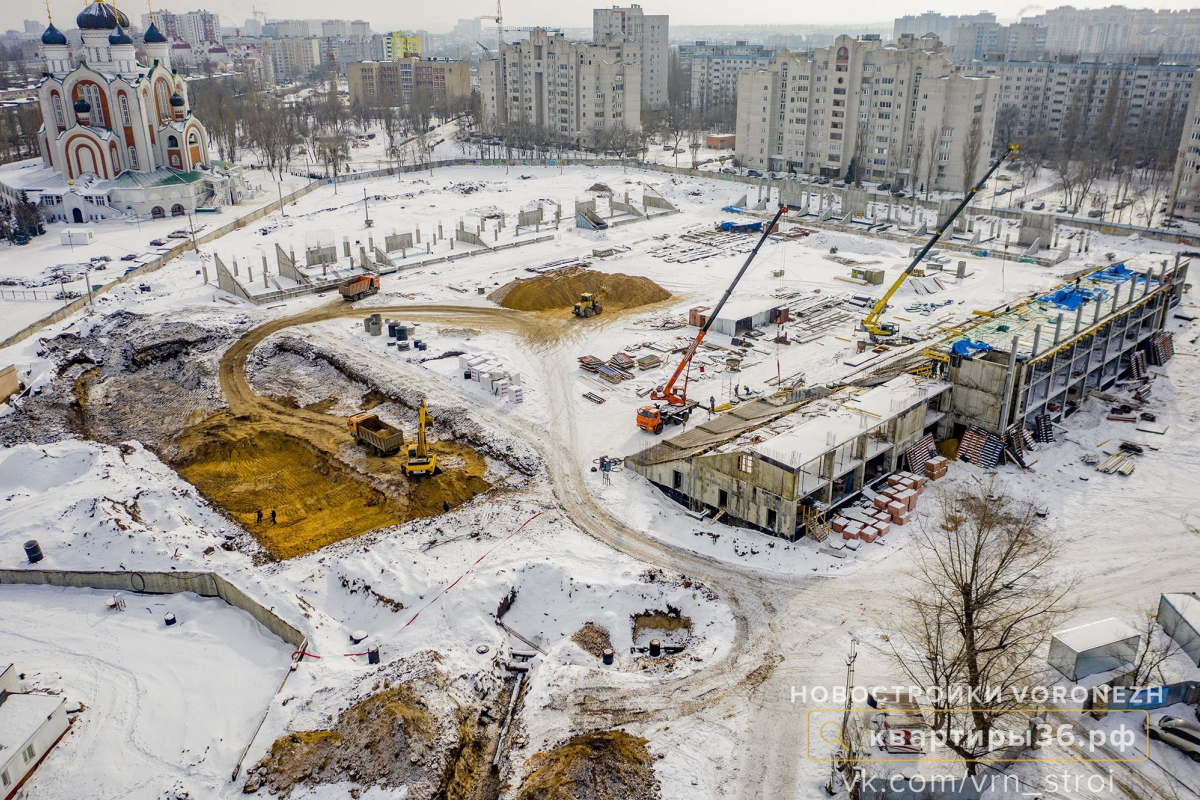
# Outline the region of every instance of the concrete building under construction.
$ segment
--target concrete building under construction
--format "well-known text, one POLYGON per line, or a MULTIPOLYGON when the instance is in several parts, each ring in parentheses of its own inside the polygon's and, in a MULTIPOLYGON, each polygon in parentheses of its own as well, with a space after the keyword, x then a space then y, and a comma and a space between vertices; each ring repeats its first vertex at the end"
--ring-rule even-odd
POLYGON ((874 489, 898 469, 922 473, 939 440, 959 439, 958 458, 993 467, 1004 453, 1022 450, 1013 437, 1053 441, 1040 435, 1072 413, 1091 391, 1106 391, 1122 378, 1144 376, 1147 364, 1164 363, 1171 353, 1170 334, 1163 331, 1171 309, 1182 295, 1188 264, 1176 261, 1138 269, 1123 263, 1092 271, 1052 291, 996 313, 983 314, 976 323, 924 351, 929 377, 902 373, 871 387, 811 388, 748 402, 627 458, 625 464, 692 511, 791 540, 821 528, 828 514, 859 499, 865 487, 874 489))
POLYGON ((1145 364, 1165 362, 1164 332, 1170 308, 1179 301, 1186 279, 1188 262, 1164 262, 1138 270, 1123 263, 1095 270, 1053 291, 988 317, 980 324, 926 351, 941 367, 952 388, 945 422, 938 437, 958 437, 968 425, 1002 436, 1019 423, 1033 430, 1040 416, 1058 424, 1076 410, 1089 391, 1105 391, 1131 371, 1144 373, 1145 364))
POLYGON ((943 417, 949 383, 902 374, 874 388, 845 387, 833 392, 820 387, 747 402, 698 426, 626 458, 625 464, 681 503, 732 524, 749 527, 791 540, 803 534, 811 516, 850 502, 859 496, 864 486, 876 486, 905 462, 909 448, 932 446, 932 432, 943 417))

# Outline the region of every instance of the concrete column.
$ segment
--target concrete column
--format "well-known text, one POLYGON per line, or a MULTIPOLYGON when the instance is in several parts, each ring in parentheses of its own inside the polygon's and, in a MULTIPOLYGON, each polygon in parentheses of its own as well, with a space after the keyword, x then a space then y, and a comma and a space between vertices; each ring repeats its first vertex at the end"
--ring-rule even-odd
POLYGON ((268 281, 268 274, 266 268, 264 268, 263 273, 263 285, 264 289, 269 288, 268 281))
POLYGON ((418 225, 415 229, 415 243, 420 245, 421 241, 421 233, 418 225))
POLYGON ((344 235, 343 240, 343 253, 345 257, 349 257, 351 254, 349 237, 344 235))
POLYGON ((1059 343, 1061 335, 1061 331, 1064 315, 1060 312, 1058 315, 1055 326, 1055 330, 1053 343, 1055 346, 1059 343))
POLYGON ((253 282, 253 270, 252 266, 248 264, 247 266, 248 272, 248 281, 253 282))
POLYGON ((232 260, 233 272, 234 277, 239 276, 239 269, 236 257, 232 260))
POLYGON ((1094 304, 1094 313, 1093 324, 1098 323, 1102 307, 1102 303, 1098 300, 1094 304))
POLYGON ((1014 335, 1011 342, 1010 353, 1005 383, 1000 405, 997 433, 1002 436, 1009 423, 1009 406, 1015 378, 1015 370, 1020 336, 1014 335))
POLYGON ((202 263, 202 269, 203 281, 206 285, 209 281, 209 277, 208 274, 207 265, 202 263))
POLYGON ((1033 343, 1031 356, 1036 356, 1037 354, 1041 336, 1042 329, 1042 325, 1039 324, 1035 326, 1033 343))
POLYGON ((1074 327, 1074 335, 1078 335, 1082 319, 1083 306, 1082 302, 1077 308, 1077 310, 1074 327))
POLYGON ((267 271, 268 265, 266 253, 262 253, 262 264, 264 275, 267 271))
POLYGON ((1137 284, 1136 285, 1136 280, 1130 280, 1130 287, 1129 296, 1126 305, 1131 305, 1133 302, 1135 297, 1137 284))
POLYGON ((1111 314, 1115 314, 1117 310, 1118 306, 1120 290, 1119 284, 1114 285, 1113 292, 1113 299, 1110 311, 1111 314))
POLYGON ((443 234, 442 225, 439 221, 437 228, 437 236, 438 238, 442 238, 443 234))

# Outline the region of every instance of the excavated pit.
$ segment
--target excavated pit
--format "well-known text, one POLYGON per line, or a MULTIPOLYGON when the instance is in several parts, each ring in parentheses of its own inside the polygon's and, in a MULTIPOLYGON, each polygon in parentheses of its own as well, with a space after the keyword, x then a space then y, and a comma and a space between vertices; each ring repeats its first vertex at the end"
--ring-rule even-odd
POLYGON ((513 281, 491 293, 488 298, 505 308, 524 311, 547 311, 573 307, 583 292, 594 292, 605 311, 637 308, 670 299, 671 294, 649 278, 625 275, 620 273, 612 274, 583 269, 567 269, 533 278, 513 281))

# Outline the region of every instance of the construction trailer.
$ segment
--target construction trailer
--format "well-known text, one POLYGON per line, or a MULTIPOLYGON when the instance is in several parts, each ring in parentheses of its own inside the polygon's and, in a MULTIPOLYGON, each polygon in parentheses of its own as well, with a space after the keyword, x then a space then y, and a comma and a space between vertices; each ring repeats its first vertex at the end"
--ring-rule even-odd
POLYGON ((943 416, 940 407, 950 387, 945 382, 902 375, 871 389, 845 387, 834 392, 819 387, 738 404, 731 410, 626 458, 625 465, 650 481, 671 498, 695 512, 707 512, 709 517, 791 540, 805 534, 814 509, 826 514, 859 498, 864 487, 876 487, 908 460, 907 451, 925 441, 943 416))
POLYGON ((31 775, 70 728, 65 698, 60 695, 32 694, 21 692, 19 676, 14 665, 10 664, 0 670, 0 799, 7 800, 14 798, 31 775))
POLYGON ((1157 620, 1167 634, 1194 663, 1200 666, 1200 594, 1194 593, 1165 593, 1161 595, 1157 616, 1157 620))
POLYGON ((1052 291, 1006 309, 980 316, 978 322, 925 351, 953 387, 946 422, 938 438, 958 437, 969 425, 1001 435, 1018 423, 1032 429, 1040 414, 1057 424, 1072 414, 1089 391, 1105 391, 1141 363, 1160 363, 1164 330, 1172 307, 1179 302, 1186 281, 1188 261, 1171 265, 1165 262, 1139 271, 1123 264, 1098 269, 1052 291))
MULTIPOLYGON (((789 308, 780 304, 779 299, 751 297, 731 300, 723 307, 710 328, 712 332, 733 337, 772 323, 788 321, 789 308)), ((711 306, 699 306, 689 310, 689 324, 701 328, 707 321, 711 306)))
POLYGON ((1052 633, 1048 663, 1071 681, 1077 681, 1092 675, 1122 668, 1134 662, 1141 636, 1138 631, 1114 618, 1099 621, 1052 633))

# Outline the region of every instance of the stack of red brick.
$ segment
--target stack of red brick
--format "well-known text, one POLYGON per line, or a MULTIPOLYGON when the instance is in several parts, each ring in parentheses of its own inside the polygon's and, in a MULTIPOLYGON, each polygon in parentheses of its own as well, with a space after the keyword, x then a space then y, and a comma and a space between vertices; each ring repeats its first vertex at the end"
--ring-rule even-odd
POLYGON ((908 522, 912 511, 915 510, 918 498, 923 493, 926 480, 925 476, 918 476, 908 472, 900 472, 888 477, 888 487, 873 501, 877 510, 888 511, 891 523, 902 526, 908 522))
POLYGON ((890 516, 886 513, 875 511, 858 510, 854 518, 843 516, 835 517, 832 523, 832 527, 835 533, 840 533, 844 540, 858 540, 871 543, 889 532, 891 525, 890 516))
POLYGON ((938 480, 946 476, 949 460, 941 456, 936 456, 926 461, 925 476, 930 480, 938 480))

